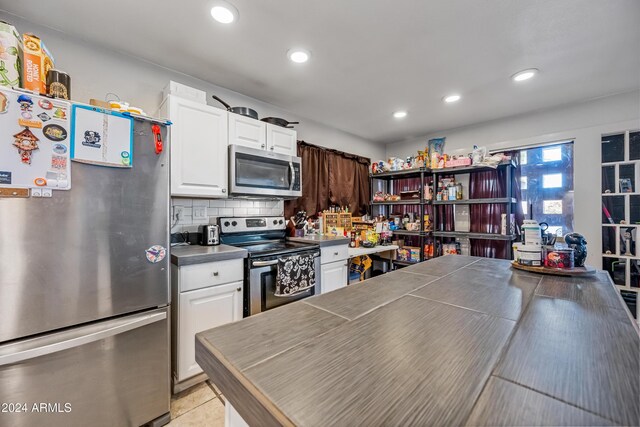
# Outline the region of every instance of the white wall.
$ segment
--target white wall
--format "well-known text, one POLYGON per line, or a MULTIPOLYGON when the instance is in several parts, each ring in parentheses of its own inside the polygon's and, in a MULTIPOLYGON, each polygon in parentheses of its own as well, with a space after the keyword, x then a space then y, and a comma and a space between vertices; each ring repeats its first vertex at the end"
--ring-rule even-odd
MULTIPOLYGON (((216 94, 233 106, 246 106, 256 109, 261 117, 273 116, 301 122, 296 128, 298 132, 298 138, 313 144, 344 151, 375 159, 384 158, 384 146, 364 139, 283 110, 277 107, 175 71, 116 52, 86 43, 58 31, 35 24, 10 14, 0 11, 0 19, 14 24, 20 33, 29 32, 40 36, 54 56, 56 67, 70 74, 72 81, 72 99, 81 102, 87 102, 91 98, 103 99, 109 91, 118 94, 120 98, 142 108, 149 114, 155 114, 162 99, 162 90, 170 79, 206 91, 208 95, 216 94)), ((208 103, 221 108, 221 105, 209 98, 208 103)), ((149 15, 140 19, 152 19, 149 15)))
POLYGON ((565 140, 574 139, 574 231, 584 234, 587 240, 589 253, 587 263, 600 268, 601 264, 601 194, 600 142, 602 134, 640 128, 640 90, 593 100, 581 103, 466 127, 439 132, 414 140, 388 144, 386 148, 386 156, 406 157, 425 147, 429 138, 446 136, 445 151, 470 150, 473 145, 486 146, 491 149, 498 149, 565 140))

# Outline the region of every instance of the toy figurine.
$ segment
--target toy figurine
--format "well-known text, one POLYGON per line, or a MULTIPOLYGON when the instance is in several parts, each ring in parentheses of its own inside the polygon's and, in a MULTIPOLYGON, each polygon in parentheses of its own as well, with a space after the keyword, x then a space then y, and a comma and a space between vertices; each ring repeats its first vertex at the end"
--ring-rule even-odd
POLYGON ((569 233, 564 236, 565 243, 566 242, 570 248, 574 249, 574 265, 577 267, 583 267, 586 260, 587 254, 587 242, 584 237, 584 236, 578 233, 569 233))

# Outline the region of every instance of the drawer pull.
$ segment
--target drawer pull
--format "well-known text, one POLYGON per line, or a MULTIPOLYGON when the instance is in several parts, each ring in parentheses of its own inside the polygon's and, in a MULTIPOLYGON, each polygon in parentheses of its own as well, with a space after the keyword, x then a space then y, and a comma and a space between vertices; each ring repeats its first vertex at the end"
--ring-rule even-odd
POLYGON ((338 256, 339 254, 339 252, 334 252, 334 256, 338 256))
POLYGON ((219 276, 219 272, 217 271, 213 272, 212 271, 212 276, 216 276, 215 277, 219 276))

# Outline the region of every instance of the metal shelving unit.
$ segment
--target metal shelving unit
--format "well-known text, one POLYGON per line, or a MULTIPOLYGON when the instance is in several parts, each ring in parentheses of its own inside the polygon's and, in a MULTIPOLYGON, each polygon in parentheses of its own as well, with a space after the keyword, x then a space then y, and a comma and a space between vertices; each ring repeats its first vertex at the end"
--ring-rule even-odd
MULTIPOLYGON (((437 210, 434 206, 443 205, 461 205, 484 204, 506 204, 507 219, 514 212, 513 206, 517 201, 513 194, 512 181, 512 176, 515 165, 513 162, 499 164, 497 168, 506 168, 506 197, 500 198, 467 199, 459 200, 434 200, 433 219, 434 228, 433 236, 436 238, 460 238, 489 240, 510 241, 514 241, 516 236, 488 233, 446 231, 435 229, 438 225, 437 210)), ((432 170, 434 194, 438 191, 438 181, 441 176, 446 176, 492 170, 495 169, 484 166, 470 166, 468 167, 460 167, 436 169, 432 170)), ((506 250, 507 259, 512 259, 512 248, 509 243, 506 250)))
MULTIPOLYGON (((371 196, 373 197, 376 188, 375 183, 376 180, 385 182, 385 192, 390 193, 393 181, 404 179, 419 178, 420 182, 419 188, 420 200, 408 200, 376 202, 372 200, 370 203, 372 207, 376 206, 381 207, 386 210, 386 217, 389 213, 392 206, 420 206, 420 231, 415 231, 399 230, 393 231, 394 235, 418 237, 420 246, 420 262, 425 260, 425 238, 431 236, 432 233, 424 230, 424 224, 425 206, 432 203, 424 199, 424 195, 425 179, 431 176, 431 170, 427 168, 419 168, 399 171, 370 174, 370 184, 371 196)), ((416 263, 397 260, 393 260, 393 264, 404 266, 416 264, 416 263)))
MULTIPOLYGON (((450 175, 492 170, 493 168, 481 166, 457 167, 437 169, 424 168, 374 174, 370 174, 370 187, 372 198, 377 188, 375 181, 386 181, 385 191, 389 194, 393 181, 403 179, 420 178, 420 200, 371 202, 372 207, 377 206, 386 210, 385 215, 389 215, 391 206, 420 206, 420 220, 421 227, 420 231, 413 231, 399 230, 392 232, 396 235, 419 237, 420 247, 420 261, 425 261, 425 239, 432 236, 435 244, 437 238, 470 238, 491 240, 510 241, 514 240, 515 236, 498 234, 448 231, 424 231, 424 224, 425 206, 432 206, 431 222, 435 227, 437 223, 437 215, 435 206, 444 205, 503 204, 507 206, 506 212, 509 216, 513 211, 512 205, 516 203, 516 199, 513 195, 511 180, 514 166, 513 162, 497 166, 501 168, 507 168, 507 197, 496 198, 454 200, 444 200, 440 201, 424 199, 425 179, 431 177, 435 194, 437 187, 438 178, 444 175, 450 175)), ((415 263, 394 260, 397 265, 410 265, 415 263)), ((507 252, 509 258, 511 258, 511 245, 508 245, 507 252)), ((434 256, 438 256, 438 249, 434 246, 434 256)))

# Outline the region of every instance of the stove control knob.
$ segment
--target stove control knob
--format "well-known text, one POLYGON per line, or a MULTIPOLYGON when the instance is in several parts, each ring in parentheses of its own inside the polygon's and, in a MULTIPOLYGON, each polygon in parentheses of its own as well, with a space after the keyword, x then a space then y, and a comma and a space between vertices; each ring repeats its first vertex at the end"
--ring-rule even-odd
POLYGON ((237 226, 237 222, 235 221, 234 221, 232 222, 232 226, 235 226, 233 227, 237 226))
POLYGON ((227 221, 225 221, 224 224, 225 227, 229 227, 230 223, 227 221))
POLYGON ((273 220, 273 224, 276 225, 278 224, 278 221, 277 220, 273 220))
POLYGON ((280 219, 278 223, 281 225, 283 224, 283 220, 281 218, 281 221, 280 219))

